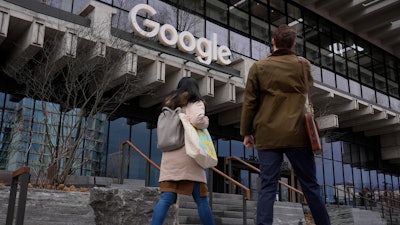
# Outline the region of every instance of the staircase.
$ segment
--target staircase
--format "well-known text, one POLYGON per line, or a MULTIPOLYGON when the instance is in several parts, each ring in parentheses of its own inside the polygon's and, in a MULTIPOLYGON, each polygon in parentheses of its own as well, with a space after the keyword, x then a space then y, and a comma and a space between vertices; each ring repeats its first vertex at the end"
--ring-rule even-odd
MULTIPOLYGON (((212 209, 216 225, 244 225, 243 216, 243 196, 241 195, 217 193, 212 193, 212 209)), ((304 215, 302 205, 298 203, 282 202, 275 202, 274 211, 274 225, 294 225, 305 224, 304 215)), ((196 204, 191 196, 179 195, 179 223, 182 225, 201 225, 197 210, 196 204)), ((256 206, 256 201, 246 201, 247 213, 246 211, 247 225, 251 225, 255 224, 256 206)))

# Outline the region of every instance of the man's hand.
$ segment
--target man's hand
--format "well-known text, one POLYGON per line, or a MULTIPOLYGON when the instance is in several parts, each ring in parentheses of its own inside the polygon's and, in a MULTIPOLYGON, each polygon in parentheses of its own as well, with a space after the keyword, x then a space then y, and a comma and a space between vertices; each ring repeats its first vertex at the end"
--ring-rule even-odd
POLYGON ((254 145, 254 137, 251 135, 246 135, 244 138, 243 145, 247 148, 253 147, 254 145))

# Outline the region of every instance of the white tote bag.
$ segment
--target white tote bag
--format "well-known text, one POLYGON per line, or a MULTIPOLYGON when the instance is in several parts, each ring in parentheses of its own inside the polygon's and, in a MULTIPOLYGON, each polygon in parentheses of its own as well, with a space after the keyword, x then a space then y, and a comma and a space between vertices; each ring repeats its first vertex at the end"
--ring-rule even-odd
POLYGON ((182 113, 179 113, 179 116, 182 122, 184 129, 185 144, 186 154, 193 158, 202 168, 208 168, 216 166, 218 162, 218 160, 214 146, 210 135, 207 129, 199 129, 194 127, 190 122, 186 114, 182 113))

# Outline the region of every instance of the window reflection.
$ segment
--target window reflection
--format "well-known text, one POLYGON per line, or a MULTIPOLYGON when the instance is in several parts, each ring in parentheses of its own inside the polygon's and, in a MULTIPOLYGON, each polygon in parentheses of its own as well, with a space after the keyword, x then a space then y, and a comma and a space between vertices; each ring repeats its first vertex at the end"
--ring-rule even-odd
POLYGON ((221 45, 229 46, 228 39, 228 31, 227 29, 217 25, 217 24, 207 21, 206 24, 206 30, 207 34, 206 35, 207 39, 211 40, 211 35, 214 33, 216 33, 218 37, 218 44, 221 45))
POLYGON ((211 1, 206 1, 206 16, 209 18, 217 21, 224 24, 227 24, 227 20, 228 16, 227 17, 228 9, 227 11, 228 7, 227 4, 217 0, 209 0, 211 1))
POLYGON ((270 55, 271 54, 271 50, 269 46, 266 44, 264 44, 254 40, 253 39, 251 43, 252 49, 252 57, 257 60, 264 58, 270 55))
POLYGON ((250 56, 250 39, 246 37, 241 35, 234 32, 230 32, 230 48, 231 50, 239 53, 246 56, 250 56))

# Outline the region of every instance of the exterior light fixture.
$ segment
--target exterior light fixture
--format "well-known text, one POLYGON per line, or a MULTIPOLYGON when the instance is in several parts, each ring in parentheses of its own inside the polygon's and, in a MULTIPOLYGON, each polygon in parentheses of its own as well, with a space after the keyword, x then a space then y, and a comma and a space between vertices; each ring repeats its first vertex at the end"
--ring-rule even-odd
POLYGON ((367 7, 372 5, 381 1, 382 0, 369 0, 365 1, 363 4, 362 2, 362 6, 367 7))

